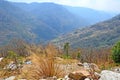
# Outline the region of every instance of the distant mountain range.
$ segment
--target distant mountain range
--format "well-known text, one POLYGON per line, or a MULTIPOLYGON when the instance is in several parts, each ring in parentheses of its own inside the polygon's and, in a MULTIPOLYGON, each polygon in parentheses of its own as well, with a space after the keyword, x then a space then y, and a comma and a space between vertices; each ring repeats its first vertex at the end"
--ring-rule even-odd
POLYGON ((3 44, 5 44, 10 40, 14 38, 18 38, 23 39, 29 42, 33 42, 37 43, 41 41, 48 41, 62 34, 67 33, 78 28, 82 28, 91 24, 104 20, 111 18, 114 15, 100 11, 93 10, 88 8, 81 8, 68 6, 60 5, 52 3, 33 3, 29 4, 23 3, 17 3, 9 2, 4 0, 0 0, 0 45, 3 44))
POLYGON ((54 41, 53 39, 54 44, 58 45, 62 45, 61 46, 65 44, 63 43, 69 42, 73 48, 77 48, 80 47, 78 48, 82 47, 80 48, 95 47, 110 47, 115 43, 120 40, 120 15, 117 16, 112 18, 112 19, 102 22, 96 24, 88 27, 87 28, 79 29, 76 30, 66 35, 61 36, 57 38, 54 41))

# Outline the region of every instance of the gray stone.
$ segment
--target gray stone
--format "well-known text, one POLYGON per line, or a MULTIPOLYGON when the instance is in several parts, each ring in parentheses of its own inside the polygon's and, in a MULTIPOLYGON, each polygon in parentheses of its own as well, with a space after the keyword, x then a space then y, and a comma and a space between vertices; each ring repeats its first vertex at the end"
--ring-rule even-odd
POLYGON ((83 80, 90 80, 92 79, 86 78, 83 80))
POLYGON ((14 80, 15 78, 15 76, 11 76, 11 77, 4 79, 7 80, 14 80))
POLYGON ((101 76, 99 80, 120 80, 120 73, 113 72, 113 71, 104 70, 101 72, 101 76))
POLYGON ((3 58, 2 56, 0 59, 0 63, 3 59, 3 58))

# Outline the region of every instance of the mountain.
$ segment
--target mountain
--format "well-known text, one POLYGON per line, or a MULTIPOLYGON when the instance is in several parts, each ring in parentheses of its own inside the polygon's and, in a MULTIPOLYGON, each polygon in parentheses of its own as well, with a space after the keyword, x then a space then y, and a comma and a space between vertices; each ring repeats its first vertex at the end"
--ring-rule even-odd
POLYGON ((89 24, 86 20, 82 19, 82 17, 77 18, 79 17, 75 15, 68 10, 63 6, 58 4, 50 3, 33 3, 29 4, 21 3, 12 3, 19 7, 23 9, 29 13, 30 13, 35 16, 36 16, 37 19, 42 21, 49 25, 50 27, 54 29, 59 33, 65 33, 75 29, 79 27, 83 27, 84 26, 89 25, 89 24))
MULTIPOLYGON (((46 19, 46 16, 54 15, 56 16, 60 16, 61 14, 59 13, 62 13, 61 10, 64 10, 67 15, 66 11, 72 14, 71 18, 72 16, 72 18, 77 17, 78 20, 79 18, 79 22, 81 25, 79 27, 88 26, 86 25, 94 24, 98 22, 103 21, 109 19, 117 14, 113 13, 109 13, 102 11, 98 11, 93 9, 81 7, 75 7, 63 5, 61 5, 53 3, 33 3, 29 4, 21 3, 13 3, 17 6, 18 6, 23 9, 30 12, 31 13, 35 14, 33 15, 38 15, 36 16, 41 18, 41 15, 44 20, 44 17, 47 21, 48 20, 50 19, 46 19), (55 13, 53 12, 58 11, 55 13), (42 15, 39 14, 43 13, 42 14, 42 15)), ((76 23, 73 24, 76 24, 77 23, 78 25, 77 21, 76 23)), ((78 26, 76 27, 78 28, 78 26)))
MULTIPOLYGON (((65 6, 52 3, 33 3, 29 4, 23 3, 19 3, 9 2, 4 0, 0 0, 0 45, 6 44, 8 41, 14 38, 18 38, 23 39, 28 42, 31 42, 38 43, 41 41, 48 41, 54 38, 55 38, 60 35, 63 34, 67 33, 78 28, 78 27, 81 28, 87 25, 90 25, 89 21, 86 20, 88 19, 85 19, 73 13, 65 7, 65 6)), ((111 16, 108 15, 110 19, 111 16)), ((83 16, 82 14, 81 16, 83 16)), ((106 16, 106 13, 105 14, 106 16)))
POLYGON ((58 33, 56 32, 50 27, 45 23, 37 19, 36 18, 35 16, 30 14, 22 9, 16 6, 15 6, 9 2, 2 0, 0 2, 0 38, 1 42, 0 44, 3 44, 7 42, 11 39, 14 38, 18 38, 23 39, 29 42, 29 41, 33 41, 36 42, 39 38, 40 36, 41 40, 44 39, 48 39, 53 37, 58 33), (36 33, 38 29, 39 34, 34 33, 34 30, 36 33))
POLYGON ((8 2, 3 0, 0 0, 0 44, 4 44, 5 43, 12 37, 17 37, 21 38, 22 37, 26 37, 26 39, 30 37, 28 36, 31 36, 27 30, 25 29, 29 26, 28 25, 22 22, 26 22, 28 20, 28 16, 27 18, 26 14, 24 14, 24 11, 23 11, 19 8, 12 5, 8 2), (21 18, 22 17, 24 18, 21 18))
POLYGON ((85 20, 90 24, 91 24, 91 25, 96 23, 102 21, 109 19, 110 19, 111 16, 114 16, 118 14, 109 13, 109 15, 107 12, 94 10, 89 8, 80 7, 76 7, 66 6, 64 7, 67 8, 70 12, 79 17, 81 17, 85 20))
POLYGON ((88 27, 87 28, 79 29, 76 30, 66 35, 61 36, 52 41, 54 44, 58 45, 58 44, 62 46, 64 43, 69 42, 73 48, 77 48, 79 47, 83 48, 90 47, 109 47, 111 46, 116 42, 120 40, 120 15, 116 16, 109 20, 102 22, 96 24, 88 27))

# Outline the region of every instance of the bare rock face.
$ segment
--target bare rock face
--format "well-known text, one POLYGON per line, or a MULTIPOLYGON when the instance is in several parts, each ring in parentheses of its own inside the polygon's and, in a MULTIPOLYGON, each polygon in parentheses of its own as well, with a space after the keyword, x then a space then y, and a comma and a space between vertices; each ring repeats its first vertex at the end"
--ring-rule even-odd
POLYGON ((76 80, 85 80, 83 79, 87 78, 84 74, 80 73, 76 73, 78 72, 74 73, 71 73, 67 76, 71 79, 76 80))
POLYGON ((101 76, 99 80, 120 80, 120 73, 113 72, 113 71, 104 70, 101 72, 101 76))

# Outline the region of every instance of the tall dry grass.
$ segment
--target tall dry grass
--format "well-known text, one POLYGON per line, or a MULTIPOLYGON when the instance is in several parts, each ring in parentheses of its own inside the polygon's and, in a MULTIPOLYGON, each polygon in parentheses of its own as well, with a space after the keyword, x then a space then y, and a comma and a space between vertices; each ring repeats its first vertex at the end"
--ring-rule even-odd
POLYGON ((30 79, 35 80, 39 80, 40 78, 44 78, 51 77, 55 76, 59 78, 59 77, 63 77, 64 75, 64 69, 61 67, 63 66, 61 66, 56 62, 55 57, 57 56, 58 52, 58 50, 52 45, 51 44, 47 45, 44 49, 42 48, 43 50, 40 52, 43 54, 37 53, 33 53, 30 57, 32 61, 32 63, 31 67, 28 68, 27 66, 27 71, 24 71, 23 69, 24 77, 27 76, 27 78, 29 78, 28 80, 30 79))

